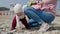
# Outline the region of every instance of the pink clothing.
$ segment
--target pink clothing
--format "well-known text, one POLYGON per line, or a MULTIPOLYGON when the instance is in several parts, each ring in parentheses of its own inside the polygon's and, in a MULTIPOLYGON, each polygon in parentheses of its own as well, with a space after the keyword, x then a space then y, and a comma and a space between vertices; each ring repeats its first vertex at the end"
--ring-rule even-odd
POLYGON ((54 15, 56 14, 56 10, 57 0, 43 0, 41 1, 45 3, 44 4, 43 9, 44 9, 48 12, 54 15))
POLYGON ((41 6, 37 5, 32 5, 32 7, 36 9, 40 9, 41 6))
POLYGON ((43 3, 40 3, 42 2, 35 4, 37 5, 32 5, 32 7, 36 9, 40 9, 43 10, 43 9, 49 13, 53 14, 54 16, 56 13, 56 12, 55 8, 56 10, 57 0, 42 0, 43 3))

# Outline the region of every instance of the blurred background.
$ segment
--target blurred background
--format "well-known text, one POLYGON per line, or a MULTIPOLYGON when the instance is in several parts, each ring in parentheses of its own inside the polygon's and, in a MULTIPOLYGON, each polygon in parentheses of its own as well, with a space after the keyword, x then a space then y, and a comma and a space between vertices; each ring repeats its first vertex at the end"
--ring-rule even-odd
MULTIPOLYGON (((11 7, 11 3, 15 4, 13 3, 19 3, 23 5, 27 3, 26 2, 29 0, 0 0, 0 11, 5 10, 13 10, 13 7, 11 7)), ((56 10, 56 14, 59 15, 60 15, 60 3, 59 5, 60 1, 60 0, 58 0, 56 10)), ((1 13, 0 12, 0 14, 1 14, 1 13)))

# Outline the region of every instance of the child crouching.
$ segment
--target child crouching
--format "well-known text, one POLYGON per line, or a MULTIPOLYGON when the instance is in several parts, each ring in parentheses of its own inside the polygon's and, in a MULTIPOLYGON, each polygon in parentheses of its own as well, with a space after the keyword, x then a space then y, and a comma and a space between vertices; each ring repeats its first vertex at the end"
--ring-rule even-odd
POLYGON ((27 24, 27 21, 25 17, 24 12, 22 9, 22 6, 20 4, 16 4, 14 8, 14 11, 16 15, 15 15, 13 19, 12 24, 11 30, 14 30, 17 25, 18 30, 21 30, 22 28, 20 25, 21 22, 28 30, 29 28, 27 24))

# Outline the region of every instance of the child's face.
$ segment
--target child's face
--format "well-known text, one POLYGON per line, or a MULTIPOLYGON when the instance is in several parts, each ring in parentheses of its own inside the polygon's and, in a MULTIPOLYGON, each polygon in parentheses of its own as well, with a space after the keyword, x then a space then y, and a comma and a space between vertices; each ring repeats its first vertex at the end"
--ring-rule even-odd
POLYGON ((17 13, 17 16, 20 16, 24 15, 23 12, 19 12, 21 13, 17 13))

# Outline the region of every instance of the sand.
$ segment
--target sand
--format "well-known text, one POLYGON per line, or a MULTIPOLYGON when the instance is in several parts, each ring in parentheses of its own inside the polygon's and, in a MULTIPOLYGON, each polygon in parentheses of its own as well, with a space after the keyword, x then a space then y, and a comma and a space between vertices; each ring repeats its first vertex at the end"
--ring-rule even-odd
MULTIPOLYGON (((0 34, 13 34, 11 33, 10 32, 11 24, 13 16, 0 16, 0 34)), ((60 17, 55 16, 57 17, 55 19, 52 23, 51 25, 52 27, 46 32, 42 34, 60 34, 60 17)), ((23 28, 23 30, 21 31, 16 30, 16 31, 12 33, 14 34, 37 34, 37 31, 39 30, 34 29, 36 30, 31 29, 33 30, 27 30, 23 28)), ((40 31, 39 34, 41 34, 40 31)))

